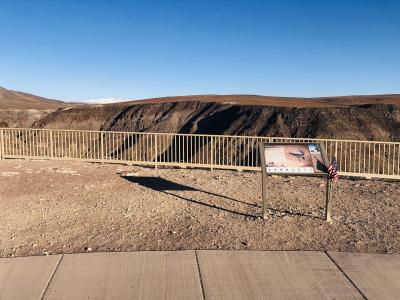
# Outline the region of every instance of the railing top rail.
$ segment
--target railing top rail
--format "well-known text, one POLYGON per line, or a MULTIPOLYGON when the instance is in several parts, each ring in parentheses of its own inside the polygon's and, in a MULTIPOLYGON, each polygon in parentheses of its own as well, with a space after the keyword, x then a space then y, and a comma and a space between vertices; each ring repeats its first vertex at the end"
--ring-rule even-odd
POLYGON ((95 133, 118 134, 132 134, 155 135, 182 136, 194 136, 213 137, 238 138, 249 138, 262 140, 269 139, 303 141, 340 142, 366 143, 377 144, 383 144, 400 145, 400 142, 376 141, 356 140, 336 139, 316 138, 312 138, 304 137, 306 138, 283 137, 259 136, 248 136, 244 135, 240 136, 230 135, 196 134, 174 133, 148 132, 120 131, 107 131, 85 130, 64 129, 32 128, 11 128, 0 128, 0 130, 9 130, 32 131, 41 131, 64 132, 80 132, 95 133))

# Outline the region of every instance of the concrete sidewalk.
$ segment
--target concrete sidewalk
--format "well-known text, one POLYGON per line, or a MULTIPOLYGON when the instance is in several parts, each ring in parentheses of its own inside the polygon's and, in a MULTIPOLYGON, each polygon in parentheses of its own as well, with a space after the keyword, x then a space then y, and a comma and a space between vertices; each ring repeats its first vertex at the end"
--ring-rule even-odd
POLYGON ((73 254, 36 257, 4 258, 0 259, 0 299, 163 299, 337 299, 400 299, 400 255, 357 254, 298 251, 173 251, 165 252, 92 253, 88 254, 73 254))

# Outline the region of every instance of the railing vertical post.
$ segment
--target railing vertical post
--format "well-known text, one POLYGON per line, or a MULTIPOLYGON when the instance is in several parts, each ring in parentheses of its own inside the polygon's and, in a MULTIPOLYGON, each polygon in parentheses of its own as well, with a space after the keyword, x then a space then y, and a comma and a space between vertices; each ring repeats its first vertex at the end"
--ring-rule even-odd
POLYGON ((155 169, 159 168, 158 167, 158 147, 157 134, 154 134, 155 140, 155 169))
POLYGON ((50 157, 53 158, 54 156, 53 140, 53 133, 51 129, 50 134, 50 157))
POLYGON ((335 157, 334 157, 337 161, 338 151, 338 141, 335 141, 335 157))
POLYGON ((4 159, 4 132, 2 128, 0 131, 0 159, 4 159))
POLYGON ((104 143, 103 136, 103 132, 100 132, 100 136, 101 152, 101 163, 104 164, 104 143))
POLYGON ((213 138, 215 137, 211 136, 210 139, 211 137, 211 162, 210 160, 211 167, 211 171, 213 170, 214 160, 214 145, 213 138))

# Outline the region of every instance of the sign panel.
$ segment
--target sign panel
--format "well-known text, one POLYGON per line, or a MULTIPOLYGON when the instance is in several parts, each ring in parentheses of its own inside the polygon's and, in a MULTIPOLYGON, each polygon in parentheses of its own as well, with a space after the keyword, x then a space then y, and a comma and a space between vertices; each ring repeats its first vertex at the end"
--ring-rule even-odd
POLYGON ((265 166, 267 174, 297 174, 301 175, 314 174, 324 174, 327 172, 326 163, 324 160, 324 156, 320 145, 316 143, 286 144, 278 144, 274 143, 272 144, 264 144, 264 150, 265 166))

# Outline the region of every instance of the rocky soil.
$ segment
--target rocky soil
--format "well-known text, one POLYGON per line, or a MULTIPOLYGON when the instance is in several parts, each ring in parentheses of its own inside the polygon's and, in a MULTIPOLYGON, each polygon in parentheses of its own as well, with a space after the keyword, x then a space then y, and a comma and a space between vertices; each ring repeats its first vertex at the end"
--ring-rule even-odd
POLYGON ((386 253, 400 252, 400 195, 399 182, 389 182, 373 180, 355 180, 341 179, 335 189, 333 203, 333 225, 323 221, 324 191, 324 180, 317 178, 293 177, 272 177, 268 178, 269 214, 267 221, 261 220, 261 175, 257 172, 243 172, 216 170, 158 169, 134 166, 93 164, 84 162, 1 160, 0 167, 0 257, 101 251, 167 250, 184 249, 310 250, 325 250, 386 253))

